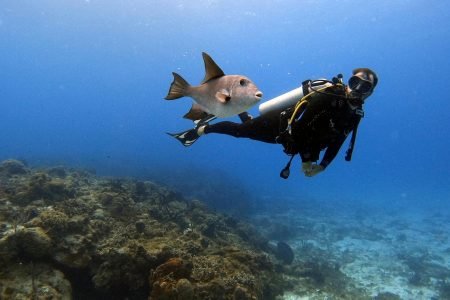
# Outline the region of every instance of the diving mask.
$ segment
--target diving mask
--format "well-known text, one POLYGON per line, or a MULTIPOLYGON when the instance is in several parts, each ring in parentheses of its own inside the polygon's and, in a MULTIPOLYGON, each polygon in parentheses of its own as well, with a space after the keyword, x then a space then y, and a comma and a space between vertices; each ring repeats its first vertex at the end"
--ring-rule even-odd
POLYGON ((363 73, 359 73, 358 75, 354 75, 349 79, 348 84, 351 90, 361 95, 365 95, 371 93, 373 89, 373 85, 372 81, 369 80, 369 78, 364 78, 363 73))

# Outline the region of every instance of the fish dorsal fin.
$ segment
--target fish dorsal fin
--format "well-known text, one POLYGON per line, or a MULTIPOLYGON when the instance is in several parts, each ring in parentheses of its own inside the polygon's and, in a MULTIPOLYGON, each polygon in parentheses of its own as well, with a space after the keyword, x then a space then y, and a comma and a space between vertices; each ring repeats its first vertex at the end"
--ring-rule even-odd
POLYGON ((225 75, 221 68, 219 67, 207 53, 203 52, 202 52, 205 68, 205 77, 202 82, 202 84, 207 82, 211 80, 225 75))

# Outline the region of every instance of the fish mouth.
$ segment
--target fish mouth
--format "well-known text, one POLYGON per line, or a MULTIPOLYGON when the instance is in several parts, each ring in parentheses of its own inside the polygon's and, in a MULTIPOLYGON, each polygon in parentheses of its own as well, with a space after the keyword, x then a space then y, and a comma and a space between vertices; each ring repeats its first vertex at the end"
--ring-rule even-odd
POLYGON ((259 93, 258 91, 255 95, 255 99, 256 97, 259 101, 263 96, 263 93, 259 91, 259 93))

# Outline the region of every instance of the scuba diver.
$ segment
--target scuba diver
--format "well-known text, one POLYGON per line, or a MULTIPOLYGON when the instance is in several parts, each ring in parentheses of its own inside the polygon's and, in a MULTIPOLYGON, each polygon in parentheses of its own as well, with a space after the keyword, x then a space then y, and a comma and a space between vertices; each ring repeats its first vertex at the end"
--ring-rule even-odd
POLYGON ((243 123, 237 123, 226 121, 210 124, 208 123, 215 118, 211 116, 198 121, 195 128, 176 134, 170 134, 186 146, 191 146, 201 135, 213 133, 225 134, 240 138, 247 138, 268 143, 283 145, 285 153, 291 157, 285 168, 281 171, 280 176, 284 179, 288 178, 290 165, 295 155, 300 154, 302 162, 301 170, 305 176, 312 177, 325 170, 336 156, 348 135, 352 133, 350 144, 345 157, 346 161, 350 161, 352 154, 359 122, 364 115, 363 106, 364 102, 373 92, 378 82, 378 78, 375 72, 367 68, 359 68, 354 70, 347 86, 343 82, 343 76, 339 74, 330 81, 322 79, 304 81, 301 87, 275 98, 260 105, 260 116, 253 118, 246 112, 239 115, 243 123), (321 162, 317 163, 320 153, 325 150, 321 162))

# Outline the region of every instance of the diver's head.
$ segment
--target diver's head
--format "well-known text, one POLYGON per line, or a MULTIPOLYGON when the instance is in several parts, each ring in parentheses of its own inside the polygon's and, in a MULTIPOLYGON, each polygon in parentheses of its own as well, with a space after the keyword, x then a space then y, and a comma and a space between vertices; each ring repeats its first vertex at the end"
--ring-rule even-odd
POLYGON ((350 101, 355 103, 355 105, 363 103, 365 99, 371 95, 378 82, 378 78, 375 72, 367 68, 358 68, 353 71, 353 76, 349 79, 348 83, 348 87, 350 91, 350 101))

